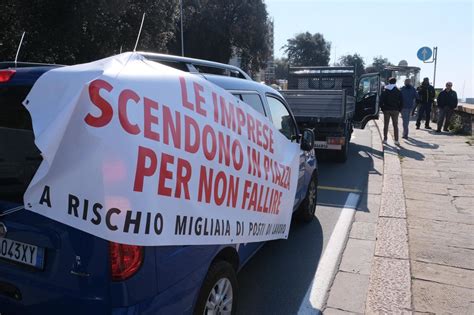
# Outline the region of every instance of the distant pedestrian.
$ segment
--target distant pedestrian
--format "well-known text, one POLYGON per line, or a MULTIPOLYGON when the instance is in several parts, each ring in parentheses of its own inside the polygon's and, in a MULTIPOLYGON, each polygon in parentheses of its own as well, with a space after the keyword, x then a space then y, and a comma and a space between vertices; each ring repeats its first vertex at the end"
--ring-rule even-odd
POLYGON ((403 124, 403 134, 402 138, 408 139, 409 128, 410 114, 415 106, 415 101, 417 100, 418 96, 416 89, 413 87, 410 79, 406 79, 403 86, 400 91, 402 96, 402 100, 403 104, 401 113, 403 124))
POLYGON ((389 78, 389 84, 385 86, 385 88, 381 95, 381 104, 380 106, 383 112, 384 116, 384 138, 383 142, 386 143, 387 141, 388 131, 390 120, 391 118, 393 124, 394 132, 394 136, 395 144, 399 146, 398 117, 400 112, 402 108, 402 98, 400 90, 396 86, 396 78, 389 78))
POLYGON ((425 117, 425 129, 433 129, 429 126, 430 120, 431 109, 435 95, 434 87, 429 84, 429 78, 424 78, 422 84, 418 88, 418 92, 420 104, 418 112, 417 122, 416 123, 417 129, 419 129, 421 124, 421 120, 425 117))
POLYGON ((441 128, 443 127, 443 121, 444 125, 443 131, 448 131, 448 127, 454 110, 457 107, 458 103, 457 93, 452 89, 452 82, 447 82, 446 87, 438 96, 437 100, 438 110, 439 110, 438 115, 437 132, 441 132, 441 128))

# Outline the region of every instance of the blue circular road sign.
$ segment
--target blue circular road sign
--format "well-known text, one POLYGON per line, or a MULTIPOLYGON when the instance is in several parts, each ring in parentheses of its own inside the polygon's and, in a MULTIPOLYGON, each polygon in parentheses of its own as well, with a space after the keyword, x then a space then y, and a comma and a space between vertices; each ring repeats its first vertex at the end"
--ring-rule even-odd
POLYGON ((433 53, 431 48, 425 46, 425 47, 420 48, 417 53, 417 56, 419 60, 425 61, 431 58, 433 53))

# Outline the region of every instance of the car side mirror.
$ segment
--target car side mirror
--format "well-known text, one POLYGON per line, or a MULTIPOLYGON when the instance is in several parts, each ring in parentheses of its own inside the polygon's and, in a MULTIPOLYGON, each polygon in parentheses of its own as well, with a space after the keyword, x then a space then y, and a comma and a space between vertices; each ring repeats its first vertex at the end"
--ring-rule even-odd
POLYGON ((300 145, 302 150, 307 151, 311 151, 314 147, 314 143, 315 139, 314 132, 310 129, 304 129, 301 138, 301 143, 300 145))

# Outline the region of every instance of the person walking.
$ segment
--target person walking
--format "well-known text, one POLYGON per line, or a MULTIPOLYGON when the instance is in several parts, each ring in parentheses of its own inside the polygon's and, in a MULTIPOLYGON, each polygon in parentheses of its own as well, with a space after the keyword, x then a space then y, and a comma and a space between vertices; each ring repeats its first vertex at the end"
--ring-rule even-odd
POLYGON ((400 90, 401 93, 403 106, 402 107, 401 113, 403 125, 403 134, 402 138, 408 139, 409 129, 410 115, 413 110, 415 106, 415 100, 418 99, 418 95, 416 89, 412 86, 411 79, 406 79, 403 86, 400 90))
POLYGON ((416 129, 420 129, 421 121, 425 115, 425 129, 433 129, 429 126, 430 120, 431 109, 435 95, 434 87, 429 84, 429 78, 424 78, 422 84, 418 88, 418 92, 420 104, 418 114, 416 125, 416 129))
POLYGON ((457 93, 452 89, 452 82, 447 82, 446 87, 438 96, 437 100, 438 110, 438 117, 437 128, 436 132, 440 133, 444 121, 444 126, 443 131, 448 131, 448 127, 454 110, 457 107, 458 103, 457 93))
POLYGON ((384 138, 383 142, 387 144, 387 138, 390 120, 391 119, 393 124, 395 145, 399 145, 398 117, 402 108, 402 98, 400 90, 396 86, 396 78, 389 78, 389 84, 385 86, 385 88, 381 95, 381 104, 380 106, 383 112, 384 116, 384 138))

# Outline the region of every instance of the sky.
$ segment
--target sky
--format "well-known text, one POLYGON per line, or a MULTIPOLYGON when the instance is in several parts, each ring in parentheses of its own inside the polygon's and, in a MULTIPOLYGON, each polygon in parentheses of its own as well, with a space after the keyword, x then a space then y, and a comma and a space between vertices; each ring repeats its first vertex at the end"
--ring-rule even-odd
POLYGON ((357 53, 363 56, 366 66, 372 63, 373 57, 381 55, 396 65, 403 59, 411 66, 421 67, 421 78, 428 77, 433 81, 434 64, 421 62, 416 55, 418 49, 424 46, 431 47, 438 47, 438 56, 436 78, 436 87, 442 88, 447 81, 452 81, 459 98, 474 97, 474 81, 473 76, 474 52, 473 48, 474 34, 474 0, 323 0, 266 0, 268 15, 274 19, 274 47, 275 57, 284 57, 284 51, 280 48, 286 44, 288 39, 301 32, 322 33, 325 39, 331 42, 331 64, 342 55, 357 53))

